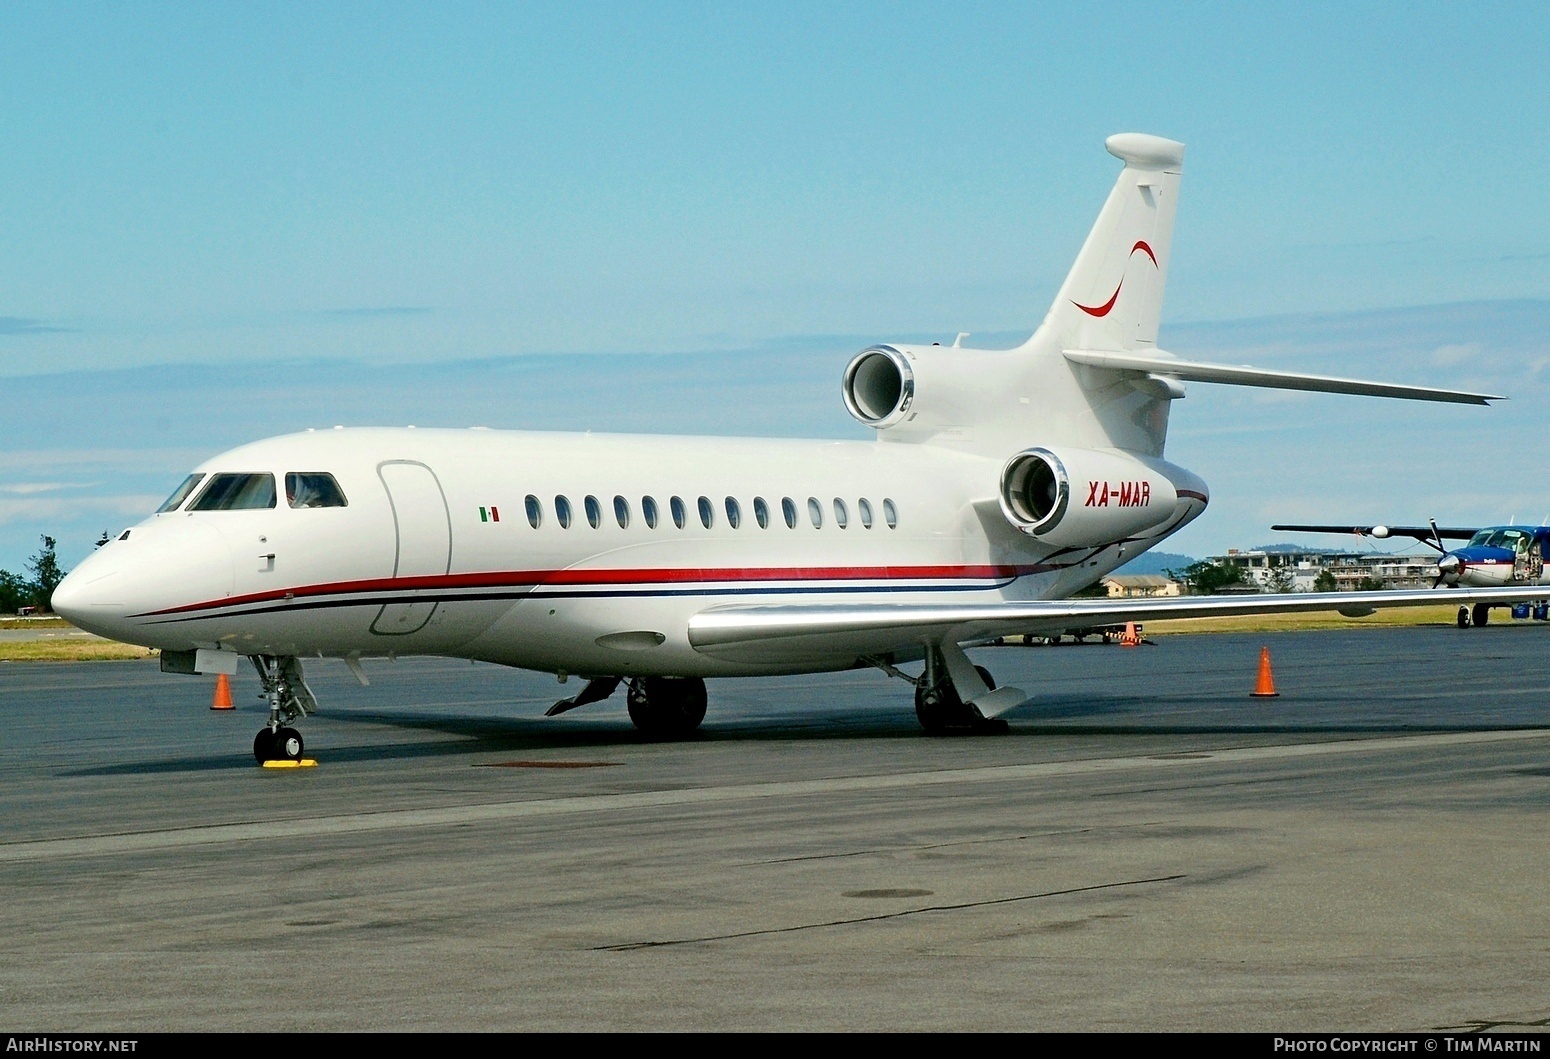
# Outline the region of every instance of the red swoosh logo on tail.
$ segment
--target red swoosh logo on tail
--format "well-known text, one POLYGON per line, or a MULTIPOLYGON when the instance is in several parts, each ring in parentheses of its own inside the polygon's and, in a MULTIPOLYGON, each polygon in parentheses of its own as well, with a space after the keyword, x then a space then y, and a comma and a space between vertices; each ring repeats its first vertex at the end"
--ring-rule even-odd
MULTIPOLYGON (((1073 305, 1092 316, 1100 318, 1106 316, 1112 309, 1117 301, 1118 295, 1123 285, 1123 278, 1111 298, 1101 306, 1092 307, 1073 301, 1073 305)), ((1159 266, 1154 253, 1149 245, 1144 241, 1137 241, 1130 252, 1131 257, 1138 251, 1144 252, 1151 260, 1155 268, 1159 266)))

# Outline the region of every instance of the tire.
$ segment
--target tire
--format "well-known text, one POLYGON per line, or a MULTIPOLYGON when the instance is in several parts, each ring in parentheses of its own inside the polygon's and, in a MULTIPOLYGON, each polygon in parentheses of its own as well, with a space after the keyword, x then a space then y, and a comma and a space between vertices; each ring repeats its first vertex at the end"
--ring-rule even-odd
POLYGON ((277 755, 274 736, 270 729, 266 727, 260 730, 255 737, 253 748, 255 758, 260 765, 269 760, 275 759, 277 755))
POLYGON ((1472 620, 1475 627, 1483 627, 1487 625, 1489 620, 1489 613, 1490 607, 1486 604, 1477 604, 1473 607, 1472 614, 1472 620))
POLYGON ((950 684, 933 693, 917 684, 915 698, 917 720, 928 735, 939 735, 972 730, 979 718, 977 713, 963 703, 950 684))
POLYGON ((1470 627, 1471 622, 1469 608, 1466 606, 1460 606, 1457 613, 1457 627, 1461 629, 1466 629, 1470 627))
POLYGON ((708 698, 704 682, 697 678, 675 678, 650 677, 632 681, 627 697, 627 710, 632 721, 643 734, 660 738, 680 737, 694 731, 702 722, 707 710, 708 698))

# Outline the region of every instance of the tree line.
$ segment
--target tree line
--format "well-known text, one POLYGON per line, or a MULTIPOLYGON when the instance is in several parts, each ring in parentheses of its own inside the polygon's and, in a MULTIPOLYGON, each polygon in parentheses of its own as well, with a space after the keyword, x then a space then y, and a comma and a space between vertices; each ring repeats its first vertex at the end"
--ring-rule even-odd
POLYGON ((41 538, 42 545, 37 553, 27 561, 26 574, 17 574, 7 570, 0 570, 0 613, 14 614, 26 607, 34 607, 41 611, 50 611, 53 591, 63 579, 66 573, 59 565, 56 553, 56 540, 44 534, 41 538))

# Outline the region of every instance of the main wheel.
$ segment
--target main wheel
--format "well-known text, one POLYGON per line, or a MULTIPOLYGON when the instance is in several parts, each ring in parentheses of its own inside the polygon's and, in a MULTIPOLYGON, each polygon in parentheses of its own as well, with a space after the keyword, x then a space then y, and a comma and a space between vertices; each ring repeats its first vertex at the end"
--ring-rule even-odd
POLYGON ((1472 612, 1472 618, 1474 626, 1479 627, 1487 626, 1489 619, 1489 605, 1481 603, 1474 606, 1472 612))
POLYGON ((255 737, 253 749, 255 758, 260 764, 278 757, 274 733, 267 727, 260 730, 255 737))
POLYGON ((1461 629, 1466 629, 1470 627, 1470 614, 1468 606, 1460 606, 1457 613, 1457 627, 1461 629))
POLYGON ((275 733, 273 758, 279 760, 286 760, 299 761, 302 756, 304 744, 300 733, 291 727, 282 727, 275 733))
MULTIPOLYGON (((955 689, 949 684, 945 684, 936 689, 929 689, 923 685, 916 685, 915 704, 917 719, 927 734, 938 735, 972 729, 978 719, 978 713, 962 702, 955 689)), ((982 673, 982 678, 988 678, 989 673, 982 673)))
POLYGON ((632 721, 641 732, 650 736, 668 738, 686 735, 700 725, 706 713, 708 700, 704 681, 697 678, 678 678, 648 677, 632 681, 627 697, 627 708, 632 721))

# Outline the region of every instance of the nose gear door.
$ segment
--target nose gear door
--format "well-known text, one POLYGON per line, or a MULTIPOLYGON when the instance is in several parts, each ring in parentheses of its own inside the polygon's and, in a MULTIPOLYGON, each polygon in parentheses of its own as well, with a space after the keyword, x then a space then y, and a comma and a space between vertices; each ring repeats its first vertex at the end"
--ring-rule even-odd
POLYGON ((428 623, 438 606, 434 599, 418 598, 428 592, 427 585, 415 583, 415 579, 444 576, 450 570, 451 548, 450 516, 444 493, 434 472, 424 464, 412 461, 388 461, 379 465, 378 473, 388 493, 394 517, 396 540, 396 554, 393 578, 407 581, 401 590, 393 591, 372 624, 371 632, 384 636, 404 635, 418 631, 428 623))

